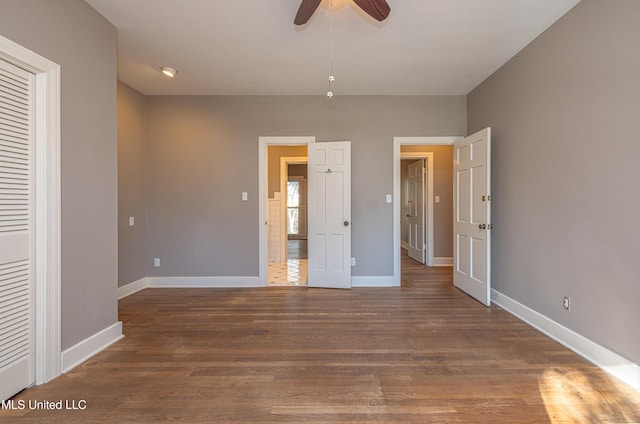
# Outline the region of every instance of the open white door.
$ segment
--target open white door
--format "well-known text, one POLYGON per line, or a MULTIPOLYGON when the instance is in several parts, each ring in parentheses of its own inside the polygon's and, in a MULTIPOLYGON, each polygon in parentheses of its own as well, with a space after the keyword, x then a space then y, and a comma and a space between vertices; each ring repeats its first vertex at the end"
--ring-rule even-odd
POLYGON ((464 139, 454 143, 454 285, 484 304, 490 306, 491 277, 490 270, 490 217, 490 128, 486 128, 464 139))
POLYGON ((350 142, 332 142, 312 143, 308 145, 308 287, 343 288, 351 288, 351 266, 350 262, 351 250, 351 165, 350 142))
POLYGON ((425 213, 424 200, 425 174, 426 176, 424 159, 421 159, 408 165, 408 181, 409 185, 408 202, 408 211, 407 215, 408 219, 408 242, 409 246, 408 251, 408 256, 413 259, 425 265, 426 250, 425 247, 425 213))
POLYGON ((35 358, 34 303, 35 293, 33 273, 34 246, 33 203, 33 149, 34 141, 33 122, 34 99, 33 95, 35 76, 0 59, 0 400, 5 400, 21 390, 35 383, 35 358))

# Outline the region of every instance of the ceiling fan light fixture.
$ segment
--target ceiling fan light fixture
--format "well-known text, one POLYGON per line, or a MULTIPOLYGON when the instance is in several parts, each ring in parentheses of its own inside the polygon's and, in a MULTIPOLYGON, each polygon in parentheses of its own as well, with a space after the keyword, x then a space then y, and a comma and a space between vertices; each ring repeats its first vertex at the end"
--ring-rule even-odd
POLYGON ((161 72, 166 76, 172 78, 176 76, 177 72, 177 70, 171 67, 165 66, 164 65, 161 69, 161 72))

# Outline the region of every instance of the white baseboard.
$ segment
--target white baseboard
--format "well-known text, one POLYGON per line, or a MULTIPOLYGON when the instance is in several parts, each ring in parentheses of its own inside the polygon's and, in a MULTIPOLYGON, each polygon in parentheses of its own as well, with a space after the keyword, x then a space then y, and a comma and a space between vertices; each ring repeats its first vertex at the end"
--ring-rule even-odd
POLYGON ((541 314, 497 291, 492 289, 492 299, 494 303, 563 345, 591 362, 613 376, 637 390, 640 390, 640 366, 556 322, 541 314))
POLYGON ((363 287, 393 287, 394 285, 393 276, 352 276, 351 286, 354 288, 363 287))
MULTIPOLYGON (((258 277, 147 277, 118 288, 118 300, 123 298, 146 288, 246 288, 265 287, 260 282, 258 277)), ((352 287, 393 287, 393 276, 354 276, 352 279, 352 287)))
POLYGON ((146 278, 143 278, 125 285, 118 288, 118 300, 119 300, 135 293, 146 288, 147 284, 146 278))
POLYGON ((116 323, 104 329, 73 346, 63 351, 61 355, 62 365, 62 372, 66 373, 75 367, 93 356, 112 344, 124 337, 122 333, 122 322, 116 322, 116 323))
POLYGON ((433 260, 433 265, 431 266, 453 266, 453 257, 434 257, 433 260))
POLYGON ((401 240, 401 248, 407 250, 409 249, 409 244, 405 241, 401 240))
POLYGON ((161 288, 246 288, 265 287, 260 282, 258 277, 217 277, 212 276, 208 277, 146 277, 147 283, 146 287, 161 288))

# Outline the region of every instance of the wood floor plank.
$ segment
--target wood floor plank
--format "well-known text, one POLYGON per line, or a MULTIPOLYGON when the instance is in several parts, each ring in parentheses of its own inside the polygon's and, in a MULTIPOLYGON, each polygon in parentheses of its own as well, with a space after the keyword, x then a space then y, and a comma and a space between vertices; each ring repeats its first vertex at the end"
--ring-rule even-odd
POLYGON ((119 312, 126 337, 55 381, 22 392, 13 400, 85 400, 85 410, 0 410, 0 423, 145 423, 169 421, 247 423, 326 423, 331 422, 430 423, 555 423, 640 422, 640 394, 617 381, 572 352, 497 307, 486 308, 452 286, 452 268, 427 268, 403 256, 401 288, 361 288, 348 291, 286 287, 258 289, 146 289, 120 301, 119 312))

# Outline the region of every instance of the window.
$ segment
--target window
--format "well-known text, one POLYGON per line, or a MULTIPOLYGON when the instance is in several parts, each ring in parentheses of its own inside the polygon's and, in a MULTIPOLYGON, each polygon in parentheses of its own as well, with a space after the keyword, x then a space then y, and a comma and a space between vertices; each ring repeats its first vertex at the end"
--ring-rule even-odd
POLYGON ((287 231, 289 235, 296 235, 300 234, 300 181, 295 180, 287 182, 287 231))

